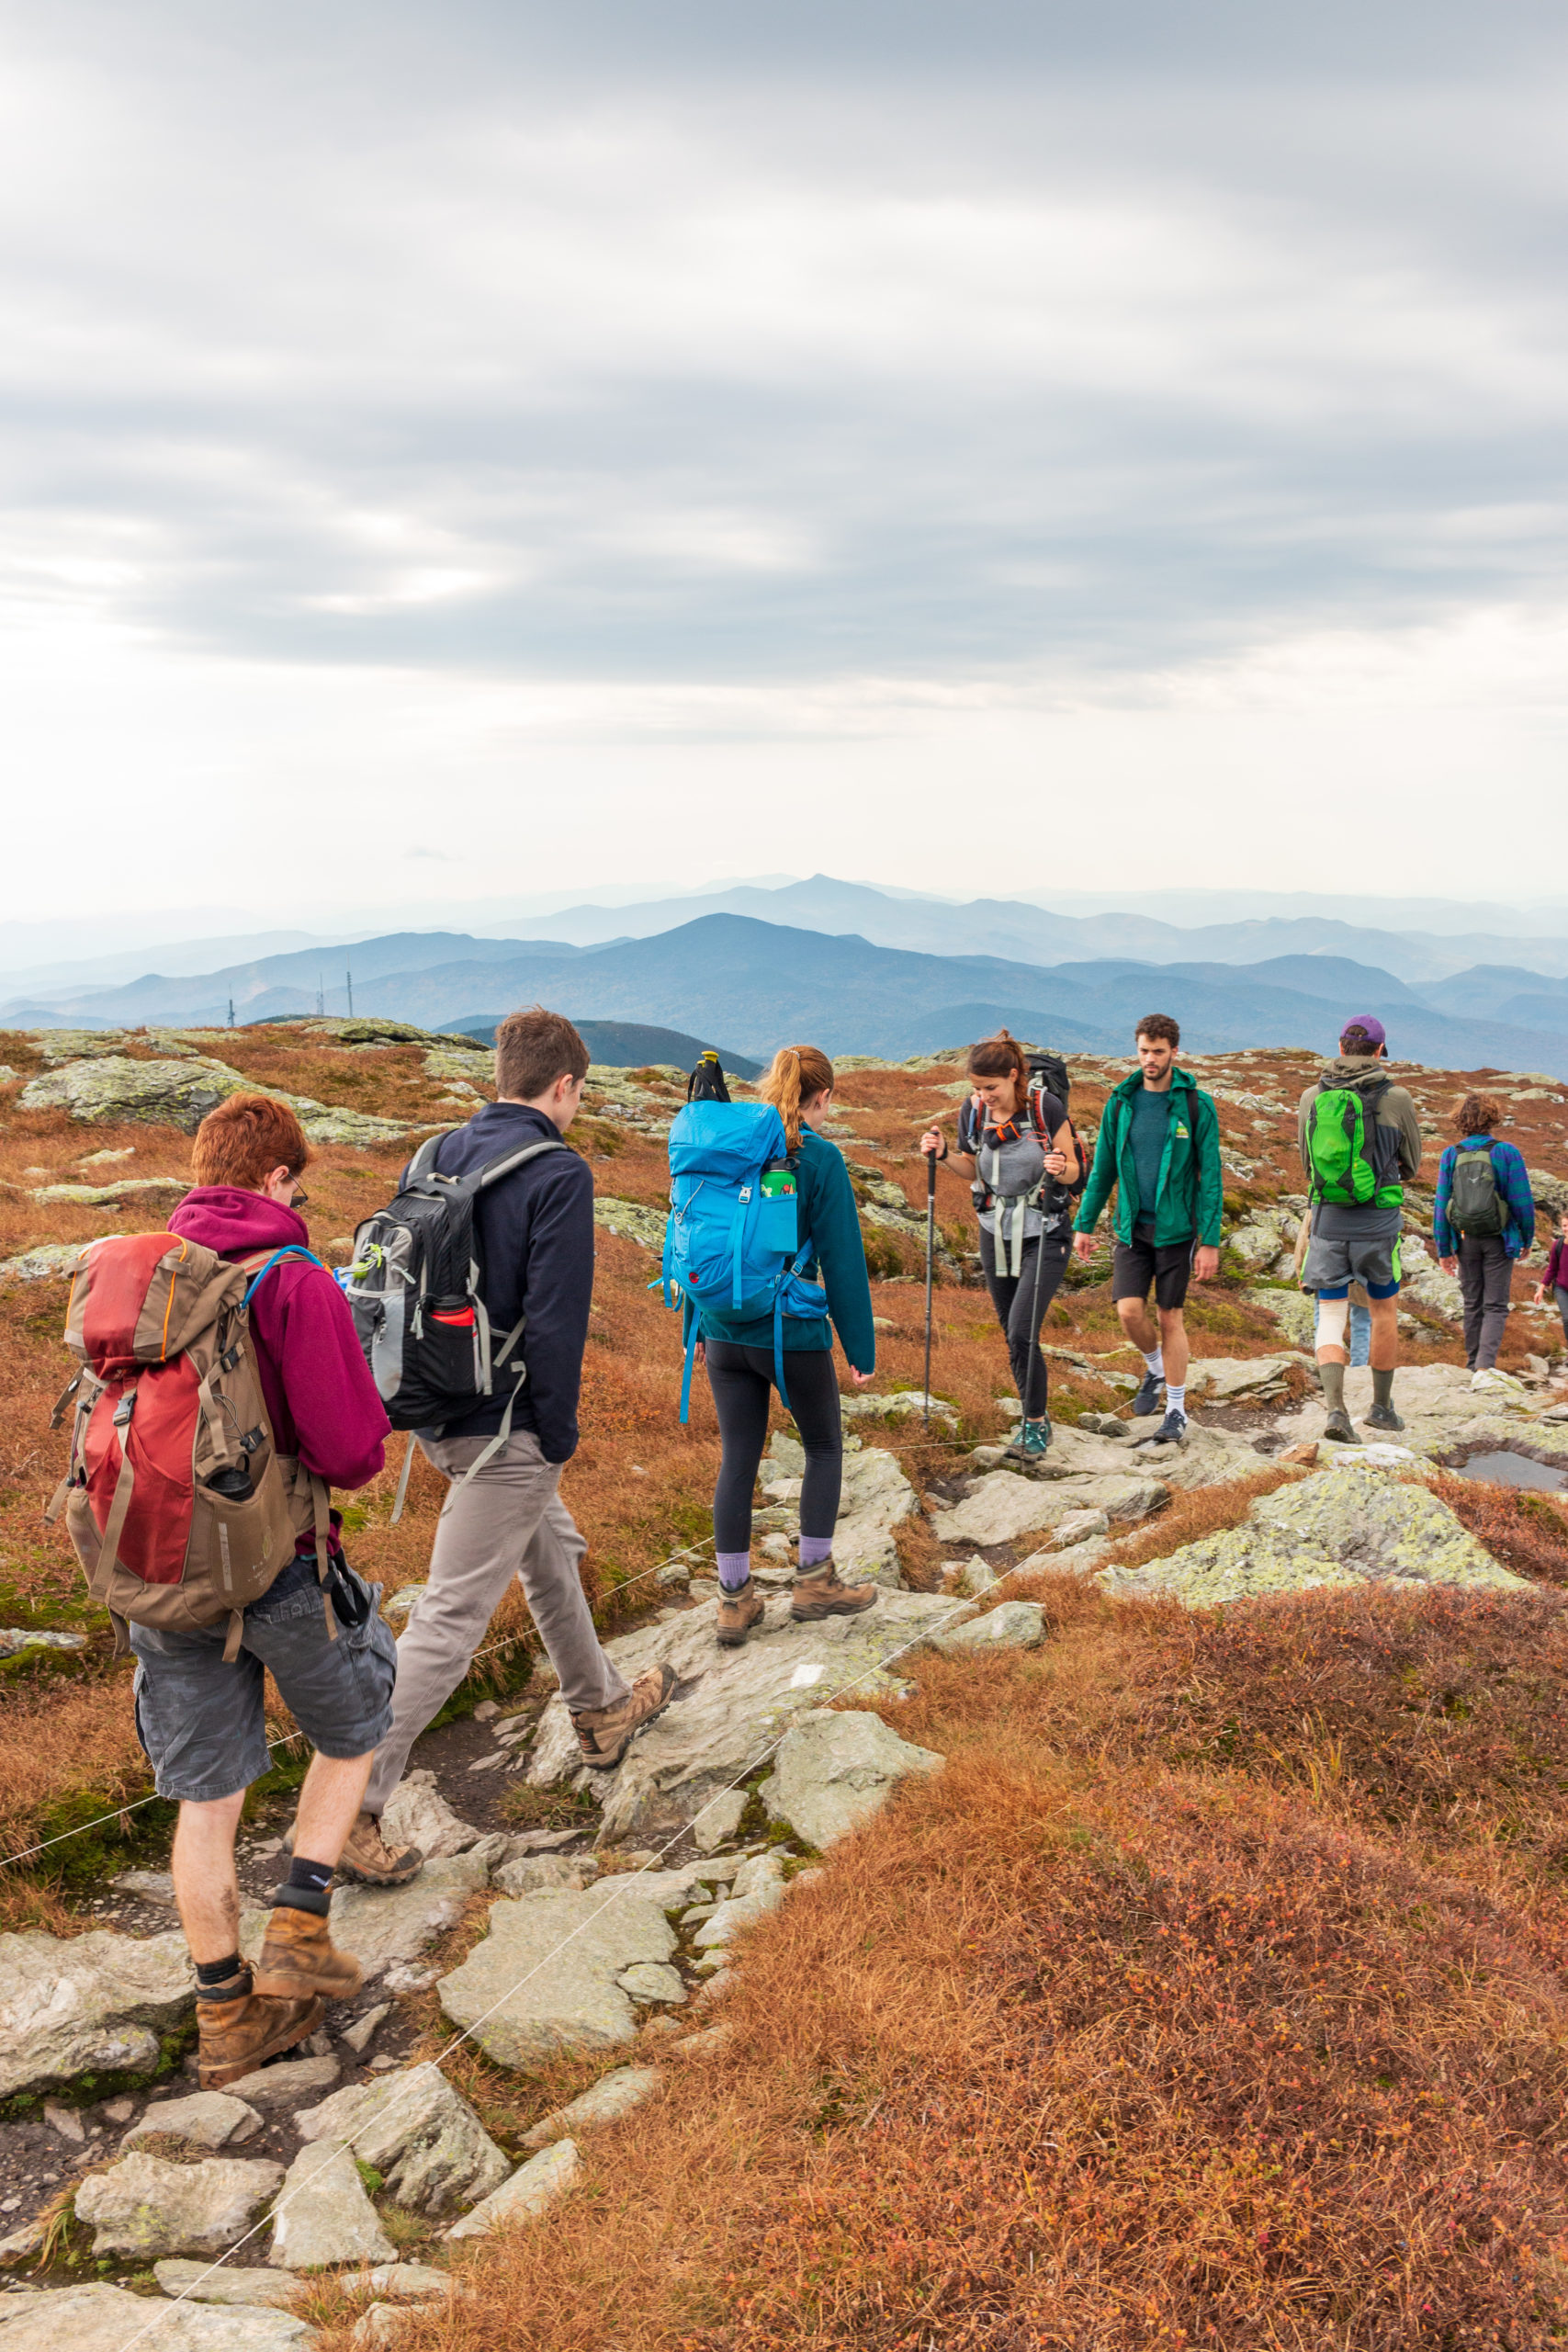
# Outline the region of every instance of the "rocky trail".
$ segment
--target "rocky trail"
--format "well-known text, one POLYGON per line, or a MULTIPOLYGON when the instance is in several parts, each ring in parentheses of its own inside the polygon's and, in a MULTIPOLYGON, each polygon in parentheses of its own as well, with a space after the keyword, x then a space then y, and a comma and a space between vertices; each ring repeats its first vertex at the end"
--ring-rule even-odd
MULTIPOLYGON (((935 1654, 984 1678, 998 1655, 1048 1643, 1051 1580, 1077 1573, 1113 1599, 1165 1595, 1192 1608, 1359 1585, 1497 1593, 1532 1589, 1469 1531, 1438 1476, 1496 1458, 1568 1480, 1568 1389, 1550 1367, 1544 1322, 1509 1351, 1513 1368, 1477 1385, 1453 1358, 1452 1305, 1435 1266, 1413 1286, 1398 1443, 1330 1447, 1293 1293, 1280 1287, 1289 1162, 1265 1192, 1256 1133, 1279 1129, 1278 1057, 1228 1057, 1219 1093, 1245 1114, 1250 1152, 1227 1158, 1227 1179, 1254 1188, 1227 1210, 1227 1286, 1194 1340, 1188 1444, 1164 1448, 1126 1414, 1130 1359, 1092 1290, 1068 1293, 1048 1329, 1056 1421, 1049 1455, 1024 1467, 1005 1453, 1011 1406, 983 1298, 959 1280, 970 1253, 951 1217, 930 1433, 913 1386, 910 1283, 890 1260, 876 1294, 899 1385, 845 1399, 846 1476, 836 1548, 841 1572, 879 1587, 864 1617, 797 1626, 787 1613, 802 1452, 782 1424, 761 1469, 753 1559, 768 1613, 743 1650, 719 1651, 696 1511, 637 1522, 673 1553, 624 1566, 608 1645, 627 1675, 667 1661, 677 1676, 673 1702, 612 1774, 585 1771, 546 1670, 475 1702, 421 1741, 388 1825, 428 1856, 409 1887, 334 1894, 333 1936, 362 1959, 367 1982, 302 2052, 217 2095, 195 2090, 190 1973, 158 1854, 71 1888, 71 1917, 0 1938, 0 2352, 86 2344, 119 2352, 159 2313, 153 2342, 270 2348, 351 2323, 359 2345, 390 2343, 407 2313, 463 2292, 472 2243, 547 2211, 591 2163, 595 2134, 723 2044, 726 1993, 746 1966, 746 1939, 804 1883, 832 1882, 834 1848, 945 1758, 895 1728, 935 1654), (457 2040, 464 2064, 430 2064, 457 2040)), ((661 1221, 647 1193, 675 1091, 669 1072, 599 1073, 590 1139, 618 1185, 640 1166, 642 1199, 601 1187, 613 1357, 623 1355, 661 1221)), ((56 1060, 28 1080, 22 1108, 85 1122, 196 1115, 211 1076, 205 1037, 56 1060), (113 1090, 162 1055, 180 1080, 136 1080, 138 1110, 113 1090)), ((911 1078, 864 1066, 853 1145, 885 1245, 904 1250, 920 1225, 893 1135, 922 1109, 911 1078)), ((244 1828, 245 1948, 258 1942, 290 1799, 276 1789, 244 1828)), ((663 1419, 604 1386, 625 1425, 611 1464, 618 1496, 657 1487, 663 1419)), ((419 1481, 412 1538, 393 1537, 378 1499, 362 1539, 398 1614, 419 1605, 419 1481)), ((424 1085, 467 1085, 467 1046, 336 1035, 335 1050, 424 1057, 424 1085)), ((8 1263, 14 1297, 54 1280, 28 1233, 8 1263)), ((21 1624, 17 1656, 94 1640, 91 1629, 21 1624)), ((402 1075, 400 1136, 431 1106, 402 1075)), ((1349 1375, 1352 1416, 1371 1402, 1367 1374, 1349 1375)), ((601 1544, 627 1546, 606 1504, 601 1544)), ((356 1151, 388 1141, 364 1127, 344 1140, 356 1151)), ((349 1185, 385 1184, 355 1162, 349 1185)))

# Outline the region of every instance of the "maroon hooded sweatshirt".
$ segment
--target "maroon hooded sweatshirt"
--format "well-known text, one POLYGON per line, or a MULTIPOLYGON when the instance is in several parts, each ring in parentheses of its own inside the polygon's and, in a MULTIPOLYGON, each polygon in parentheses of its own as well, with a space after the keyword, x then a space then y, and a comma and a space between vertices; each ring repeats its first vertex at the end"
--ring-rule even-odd
MULTIPOLYGON (((331 1487, 357 1489, 381 1470, 389 1423, 358 1342, 347 1302, 329 1272, 302 1259, 288 1259, 268 1272, 251 1302, 250 1321, 260 1380, 277 1450, 299 1459, 331 1487)), ((287 1247, 310 1248, 308 1229, 299 1213, 257 1193, 231 1185, 194 1188, 168 1219, 168 1229, 231 1261, 287 1247)))

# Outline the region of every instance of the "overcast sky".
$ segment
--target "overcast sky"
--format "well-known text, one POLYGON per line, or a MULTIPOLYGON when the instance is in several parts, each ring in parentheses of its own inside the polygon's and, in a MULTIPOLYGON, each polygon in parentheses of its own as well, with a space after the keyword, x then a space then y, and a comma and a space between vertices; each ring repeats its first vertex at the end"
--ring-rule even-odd
POLYGON ((0 747, 10 810, 0 910, 230 903, 284 919, 372 920, 381 905, 815 867, 941 891, 1217 885, 1563 898, 1568 313, 1563 284, 1567 18, 1560 5, 1053 6, 478 4, 51 5, 0 11, 0 747))

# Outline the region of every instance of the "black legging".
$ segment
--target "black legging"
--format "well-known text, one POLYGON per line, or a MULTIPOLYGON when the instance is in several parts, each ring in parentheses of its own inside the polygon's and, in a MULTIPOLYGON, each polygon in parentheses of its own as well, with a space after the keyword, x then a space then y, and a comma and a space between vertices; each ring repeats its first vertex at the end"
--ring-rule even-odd
POLYGON ((1066 1267, 1069 1237, 1066 1231, 1043 1237, 1044 1264, 1039 1265, 1042 1236, 1025 1240, 1021 1253, 1021 1271, 1018 1276, 997 1272, 995 1238, 988 1229, 980 1227, 980 1248, 983 1271, 991 1299, 1007 1339, 1010 1367, 1019 1396, 1031 1419, 1045 1416, 1048 1397, 1048 1369, 1037 1342, 1041 1321, 1061 1281, 1066 1267))
MULTIPOLYGON (((739 1554, 750 1548, 753 1487, 765 1445, 773 1379, 773 1351, 723 1341, 705 1341, 706 1368, 723 1440, 723 1459, 714 1501, 715 1548, 718 1553, 739 1554)), ((799 1520, 803 1538, 832 1539, 841 1487, 842 1430, 840 1391, 831 1351, 786 1351, 784 1361, 789 1407, 807 1454, 799 1520)))

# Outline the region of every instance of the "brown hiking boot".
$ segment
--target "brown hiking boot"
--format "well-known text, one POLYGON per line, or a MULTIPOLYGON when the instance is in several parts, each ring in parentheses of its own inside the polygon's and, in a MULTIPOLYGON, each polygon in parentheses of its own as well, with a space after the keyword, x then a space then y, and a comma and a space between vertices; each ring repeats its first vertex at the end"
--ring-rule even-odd
POLYGON ((736 1647, 744 1645, 750 1628, 764 1615, 764 1601, 753 1580, 750 1577, 744 1585, 732 1591, 721 1588, 717 1607, 716 1636, 719 1645, 736 1647))
POLYGON ((831 1557, 795 1578, 790 1614, 796 1622, 817 1622, 830 1616, 854 1614, 872 1608, 876 1599, 878 1588, 874 1584, 847 1586, 839 1577, 831 1557))
POLYGON ((608 1770, 620 1762, 637 1732, 658 1716, 669 1703, 676 1683, 675 1670, 666 1663, 637 1677, 626 1697, 607 1707, 577 1713, 571 1718, 584 1761, 592 1770, 608 1770))
POLYGON ((353 1955, 339 1951, 332 1944, 328 1917, 287 1905, 277 1905, 272 1909, 259 1961, 253 1972, 256 1995, 290 1999, 319 1994, 331 2000, 351 1997, 364 1982, 362 1967, 353 1955))
POLYGON ((382 1886, 402 1885, 413 1878, 423 1867, 423 1851, 412 1844, 393 1849, 385 1843, 378 1817, 362 1810, 348 1836, 337 1864, 336 1876, 345 1883, 382 1886))
POLYGON ((320 1996, 269 1998, 248 1990, 227 2001, 198 2000, 198 2080, 202 2090, 220 2089, 260 2067, 266 2060, 295 2046, 317 2029, 325 2012, 325 2003, 320 1996))

